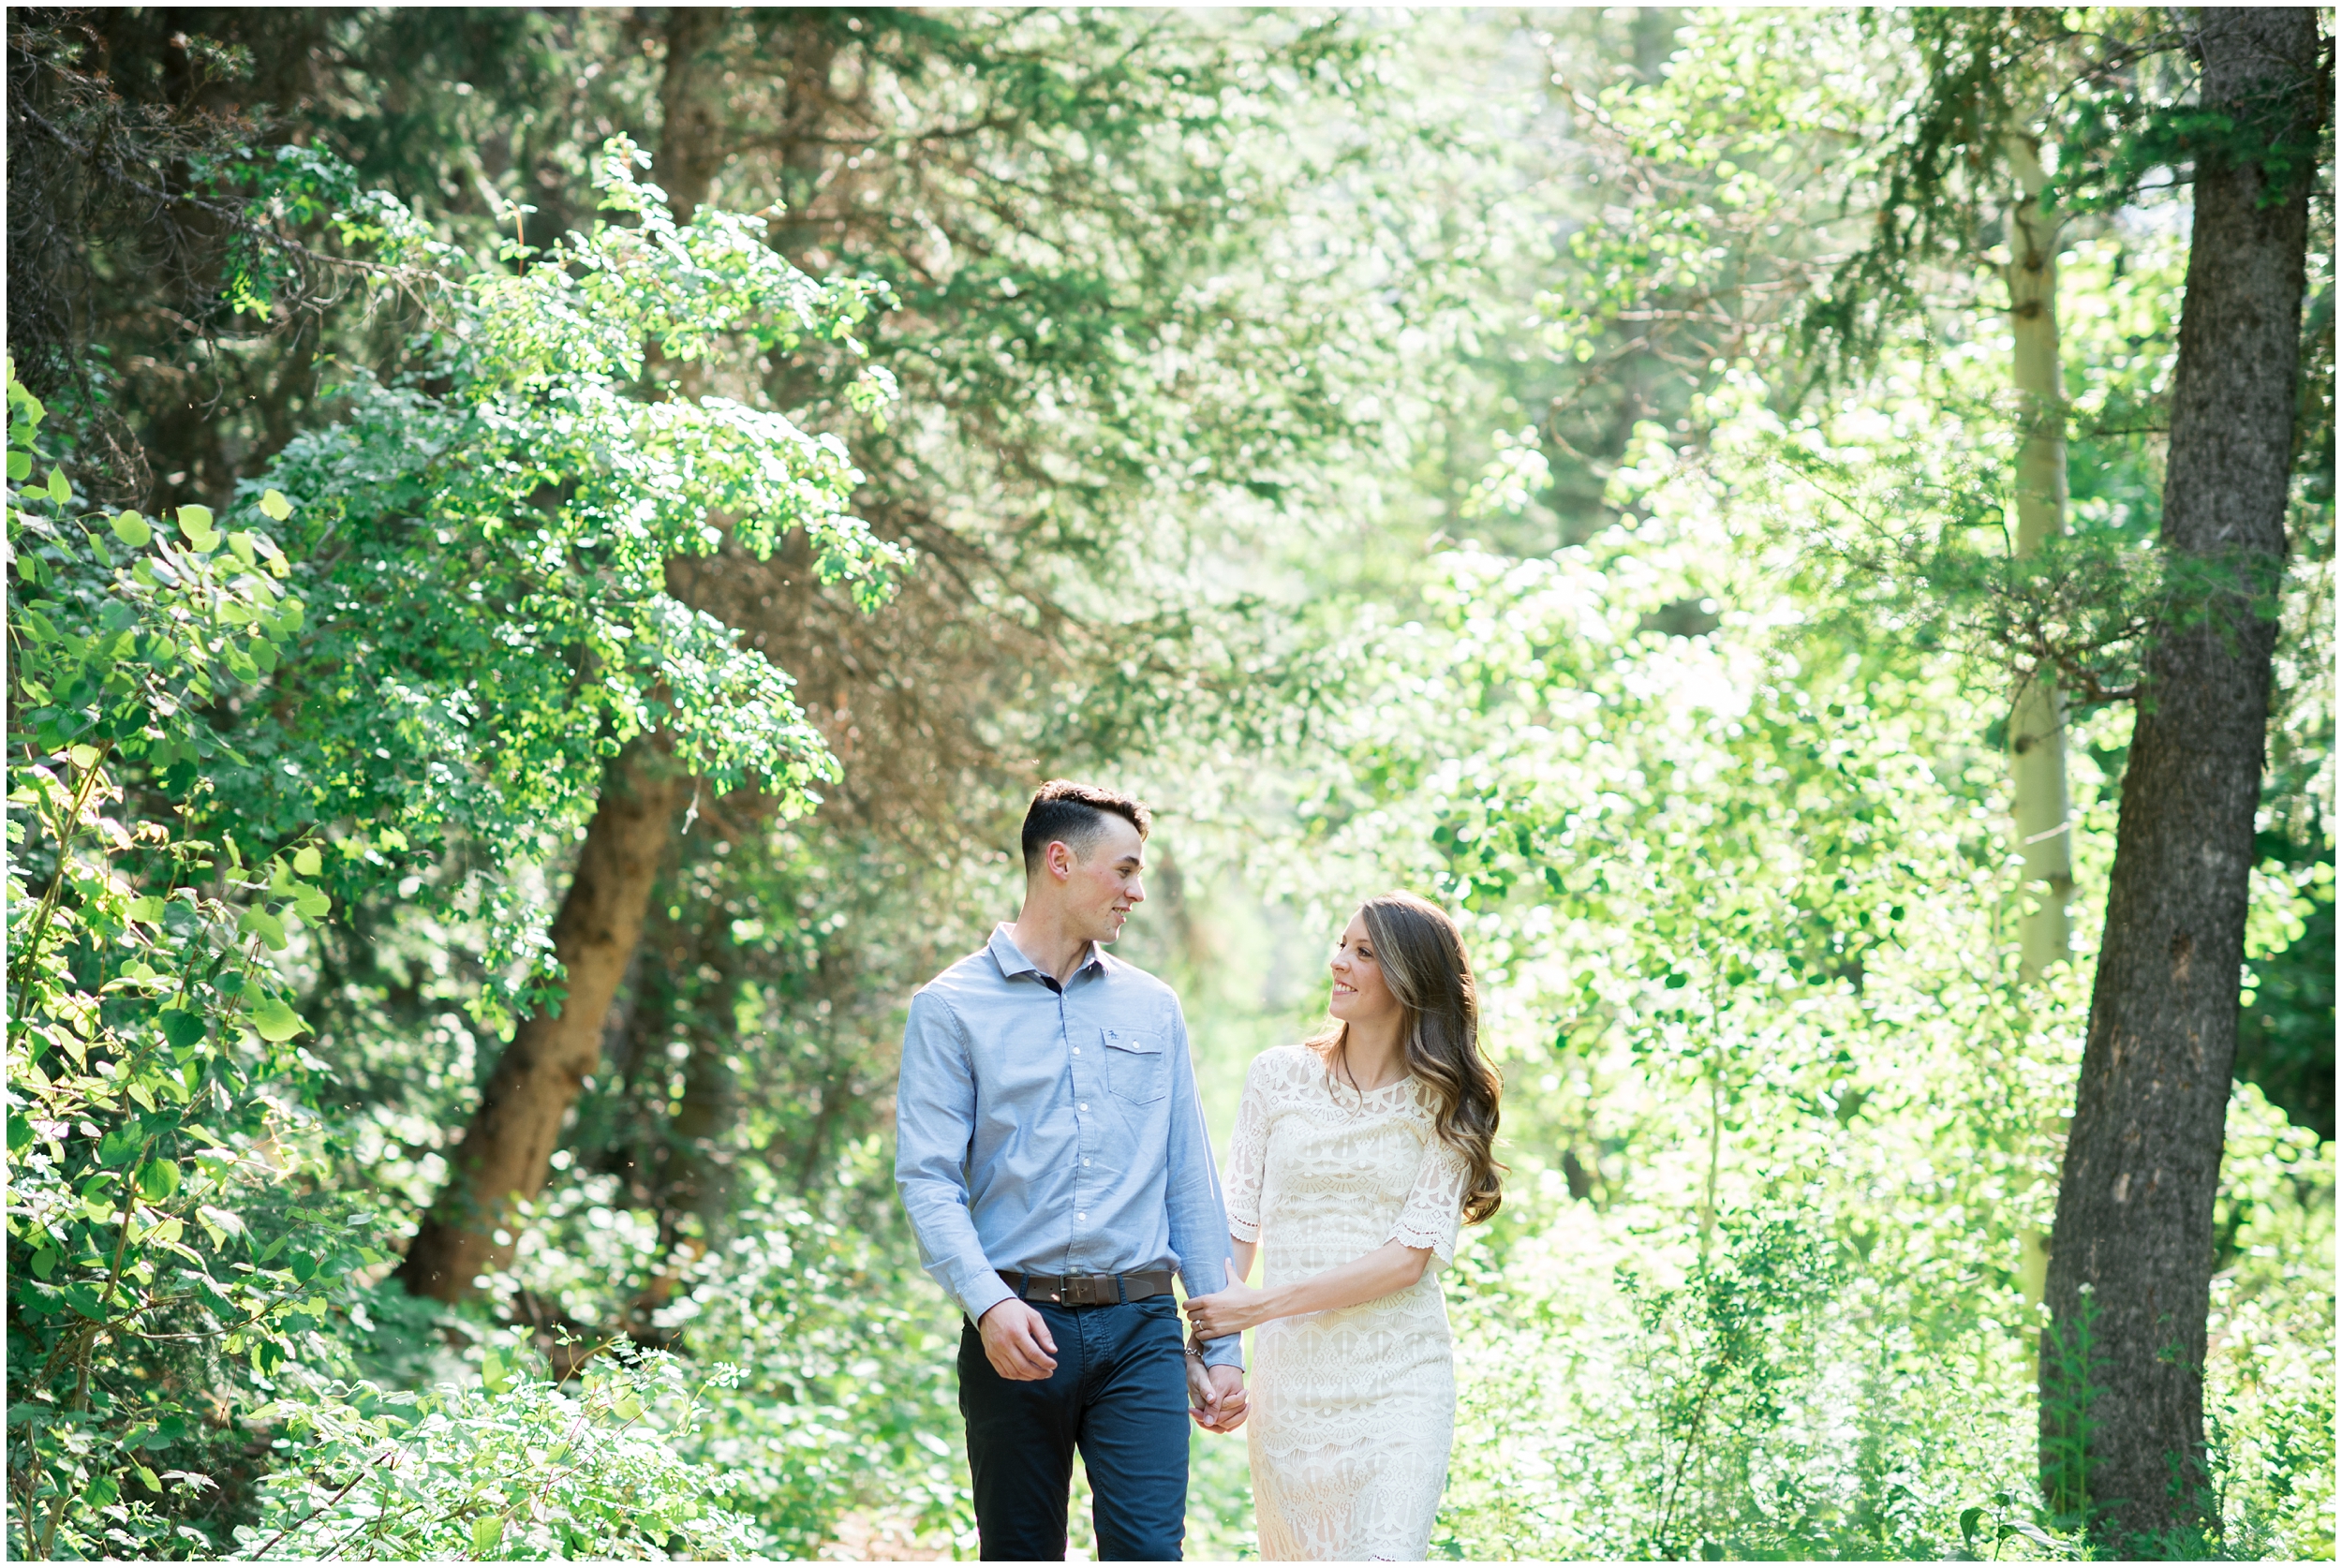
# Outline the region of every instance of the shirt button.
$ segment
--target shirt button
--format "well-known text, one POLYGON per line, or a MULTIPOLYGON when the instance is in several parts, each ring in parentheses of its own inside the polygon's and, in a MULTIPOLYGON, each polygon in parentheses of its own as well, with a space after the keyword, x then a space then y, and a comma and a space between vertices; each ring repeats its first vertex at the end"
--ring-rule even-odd
POLYGON ((1078 1221, 1086 1221, 1087 1218, 1087 1212, 1077 1213, 1076 1218, 1078 1221))
POLYGON ((1078 1111, 1087 1112, 1088 1108, 1087 1102, 1080 1102, 1077 1107, 1078 1111))
POLYGON ((1086 1168, 1089 1166, 1091 1162, 1089 1159, 1085 1158, 1082 1161, 1082 1165, 1086 1168))
POLYGON ((1080 1047, 1073 1047, 1072 1055, 1078 1057, 1081 1053, 1080 1047))

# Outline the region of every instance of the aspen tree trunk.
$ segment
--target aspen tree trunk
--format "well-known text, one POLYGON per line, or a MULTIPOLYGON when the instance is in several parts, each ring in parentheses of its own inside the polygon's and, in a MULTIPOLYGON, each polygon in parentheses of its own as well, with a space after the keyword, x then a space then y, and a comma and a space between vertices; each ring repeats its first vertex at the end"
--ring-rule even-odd
MULTIPOLYGON (((2015 476, 2018 557, 2030 558, 2050 539, 2064 533, 2067 500, 2066 414, 2056 309, 2059 220, 2039 202, 2047 184, 2037 141, 2021 134, 2009 140, 2009 157, 2019 194, 2008 214, 2009 266, 2005 270, 2012 319, 2012 376, 2022 433, 2015 476)), ((2021 972, 2029 983, 2069 955, 2069 907, 2073 885, 2067 752, 2062 703, 2050 672, 2038 672, 2014 697, 2008 722, 2014 829, 2023 865, 2023 895, 2029 902, 2020 921, 2021 972)), ((2020 1235, 2019 1284, 2028 1309, 2040 1304, 2046 1286, 2049 1235, 2030 1227, 2020 1235)))
MULTIPOLYGON (((2046 540, 2063 533, 2068 493, 2065 402, 2056 313, 2058 219, 2039 203, 2047 183, 2035 141, 2014 137, 2009 152, 2021 196, 2009 213, 2008 281, 2013 327, 2013 375, 2023 432, 2016 469, 2016 552, 2021 560, 2036 555, 2046 540)), ((2069 954, 2069 903, 2073 886, 2064 712, 2053 679, 2046 671, 2036 674, 2016 696, 2008 724, 2016 832, 2023 863, 2025 888, 2033 902, 2021 924, 2021 960, 2025 978, 2035 980, 2069 954)))
MULTIPOLYGON (((2196 160, 2191 243, 2172 401, 2161 538, 2173 563, 2224 573, 2204 609, 2164 627, 2147 660, 2120 808, 2117 851, 2052 1245, 2047 1296, 2053 1319, 2040 1346, 2043 1490, 2061 1512, 2089 1508, 2095 1531, 2118 1555, 2200 1555, 2217 1520, 2204 1458, 2202 1397, 2214 1219, 2238 1016, 2247 881, 2260 788, 2275 622, 2268 608, 2285 562, 2312 155, 2295 157, 2289 185, 2272 187, 2259 164, 2213 143, 2196 160)), ((2194 13, 2204 111, 2236 120, 2227 147, 2278 141, 2308 151, 2327 103, 2315 10, 2216 7, 2194 13)))
POLYGON ((567 991, 559 1009, 524 1019, 499 1061, 452 1160, 449 1178, 408 1251, 401 1272, 410 1293, 453 1302, 473 1294, 476 1276, 509 1264, 516 1236, 511 1205, 541 1192, 565 1119, 586 1080, 600 1064, 604 1022, 638 943, 648 898, 674 834, 674 817, 687 788, 658 736, 641 736, 606 767, 603 788, 552 933, 555 954, 565 968, 567 991))

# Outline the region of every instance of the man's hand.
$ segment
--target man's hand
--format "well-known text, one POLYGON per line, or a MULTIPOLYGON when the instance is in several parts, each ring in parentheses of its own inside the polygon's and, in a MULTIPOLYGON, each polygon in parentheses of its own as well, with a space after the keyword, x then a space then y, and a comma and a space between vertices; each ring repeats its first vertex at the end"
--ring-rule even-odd
POLYGON ((1206 1430, 1221 1433, 1233 1432, 1242 1425, 1247 1413, 1247 1397, 1244 1389, 1242 1368, 1233 1366, 1207 1367, 1191 1356, 1187 1361, 1192 1417, 1206 1430))
POLYGON ((978 1324, 987 1361, 1002 1378, 1013 1381, 1043 1381, 1056 1369, 1056 1346, 1042 1314, 1016 1297, 1007 1297, 986 1310, 978 1324))

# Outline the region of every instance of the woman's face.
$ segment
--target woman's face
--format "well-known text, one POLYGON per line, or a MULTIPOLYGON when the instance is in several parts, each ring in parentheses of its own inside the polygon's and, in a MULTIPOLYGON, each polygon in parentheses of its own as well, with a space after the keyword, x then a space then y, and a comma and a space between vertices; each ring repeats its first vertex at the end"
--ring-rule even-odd
POLYGON ((1401 1006, 1387 985, 1361 913, 1351 920, 1330 961, 1331 989, 1329 1011, 1336 1019, 1354 1024, 1371 1024, 1397 1014, 1401 1006))

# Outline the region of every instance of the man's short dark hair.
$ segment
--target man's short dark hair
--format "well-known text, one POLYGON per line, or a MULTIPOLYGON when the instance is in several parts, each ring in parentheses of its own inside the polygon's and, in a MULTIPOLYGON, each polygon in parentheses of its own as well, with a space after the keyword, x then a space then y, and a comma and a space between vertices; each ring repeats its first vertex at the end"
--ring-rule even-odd
POLYGON ((1033 796, 1023 823, 1021 843, 1024 865, 1029 878, 1040 868, 1049 842, 1064 842, 1078 854, 1085 854, 1097 837, 1107 816, 1119 816, 1132 823, 1143 839, 1149 834, 1151 819, 1147 807, 1133 798, 1091 785, 1060 779, 1043 784, 1033 796))

